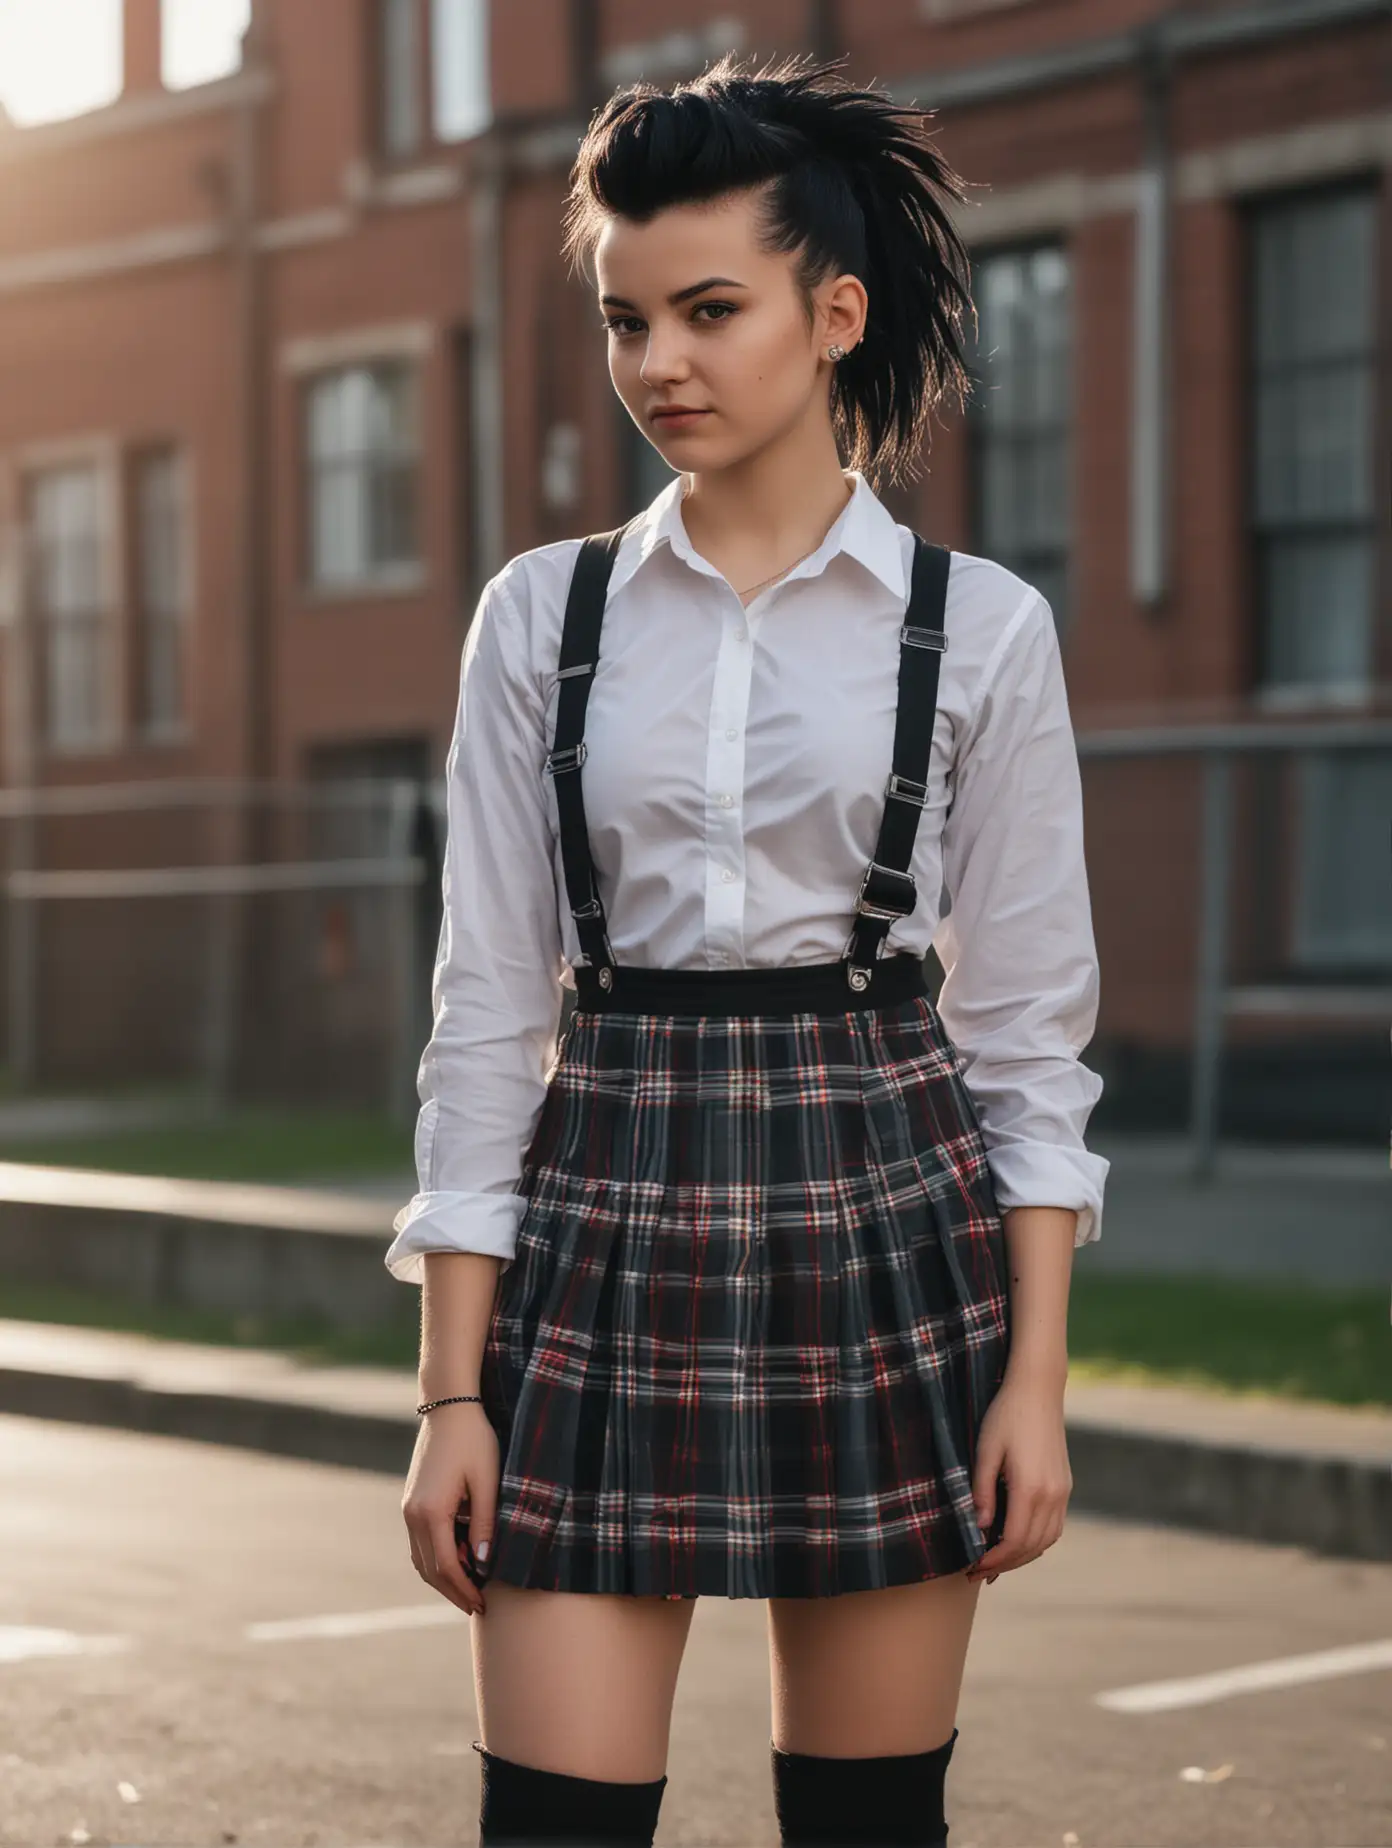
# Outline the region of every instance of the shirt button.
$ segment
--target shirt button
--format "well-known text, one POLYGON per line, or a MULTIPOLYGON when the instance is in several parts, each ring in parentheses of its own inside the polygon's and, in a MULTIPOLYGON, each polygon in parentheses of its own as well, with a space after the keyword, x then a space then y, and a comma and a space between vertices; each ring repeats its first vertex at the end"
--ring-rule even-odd
POLYGON ((737 739, 738 733, 737 728, 727 728, 725 735, 728 740, 733 741, 737 739))
POLYGON ((736 875, 733 871, 727 868, 722 870, 721 875, 721 881, 727 883, 733 881, 736 875))
POLYGON ((747 631, 743 626, 736 630, 735 634, 738 641, 743 642, 747 640, 747 631))
POLYGON ((727 808, 732 807, 735 799, 733 795, 727 793, 720 796, 719 801, 720 806, 727 808))

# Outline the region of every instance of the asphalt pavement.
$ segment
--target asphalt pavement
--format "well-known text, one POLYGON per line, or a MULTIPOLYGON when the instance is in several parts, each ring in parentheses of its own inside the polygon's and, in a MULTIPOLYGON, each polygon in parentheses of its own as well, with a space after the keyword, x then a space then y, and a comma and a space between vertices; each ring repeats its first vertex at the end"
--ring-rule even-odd
MULTIPOLYGON (((123 1430, 0 1415, 0 1843, 120 1845, 264 1844, 269 1848, 440 1848, 477 1841, 478 1766, 469 1618, 424 1587, 410 1564, 397 1479, 389 1474, 123 1430)), ((1073 1514, 1057 1547, 983 1591, 958 1719, 960 1737, 948 1783, 952 1848, 1382 1848, 1392 1844, 1392 1566, 1073 1514)), ((658 1844, 773 1845, 765 1607, 758 1602, 699 1600, 678 1688, 658 1844)))

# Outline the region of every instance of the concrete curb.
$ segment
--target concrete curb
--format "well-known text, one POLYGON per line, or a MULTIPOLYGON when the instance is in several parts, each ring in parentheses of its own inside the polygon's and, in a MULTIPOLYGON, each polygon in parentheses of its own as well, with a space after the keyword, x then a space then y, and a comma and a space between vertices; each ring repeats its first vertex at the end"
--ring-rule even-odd
POLYGON ((330 1406, 150 1384, 136 1379, 41 1372, 23 1367, 0 1367, 0 1412, 89 1424, 226 1445, 299 1459, 405 1475, 413 1453, 417 1420, 330 1406))
POLYGON ((1297 1453, 1110 1428, 1069 1419, 1067 1429, 1074 1488, 1072 1506, 1078 1510, 1200 1530, 1269 1543, 1301 1546, 1326 1555, 1369 1560, 1392 1560, 1392 1466, 1366 1458, 1297 1453))
MULTIPOLYGON (((1163 1388, 1076 1387, 1070 1380, 1066 1415, 1076 1511, 1189 1528, 1364 1560, 1392 1560, 1392 1415, 1225 1400, 1163 1388)), ((305 1368, 286 1356, 155 1342, 151 1338, 10 1322, 0 1325, 0 1411, 244 1447, 266 1453, 406 1476, 416 1439, 415 1375, 403 1369, 305 1368)))

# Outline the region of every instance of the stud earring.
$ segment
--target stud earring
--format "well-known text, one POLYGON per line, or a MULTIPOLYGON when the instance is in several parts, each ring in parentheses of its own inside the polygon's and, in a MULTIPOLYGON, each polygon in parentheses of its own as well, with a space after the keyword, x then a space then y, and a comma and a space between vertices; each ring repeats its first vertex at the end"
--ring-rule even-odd
POLYGON ((834 344, 828 350, 828 358, 833 361, 838 361, 842 359, 846 356, 846 349, 839 344, 834 344))

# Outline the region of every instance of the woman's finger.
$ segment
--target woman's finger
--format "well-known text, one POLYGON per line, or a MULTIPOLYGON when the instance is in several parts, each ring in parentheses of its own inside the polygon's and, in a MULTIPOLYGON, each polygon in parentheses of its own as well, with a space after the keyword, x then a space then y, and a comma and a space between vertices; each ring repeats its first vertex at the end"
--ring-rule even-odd
POLYGON ((454 1536, 454 1516, 453 1511, 431 1517, 429 1532, 434 1555, 435 1574, 432 1581, 441 1592, 468 1614, 480 1614, 484 1608, 481 1594, 469 1581, 460 1563, 454 1536))

